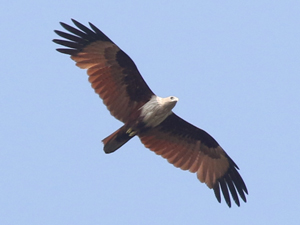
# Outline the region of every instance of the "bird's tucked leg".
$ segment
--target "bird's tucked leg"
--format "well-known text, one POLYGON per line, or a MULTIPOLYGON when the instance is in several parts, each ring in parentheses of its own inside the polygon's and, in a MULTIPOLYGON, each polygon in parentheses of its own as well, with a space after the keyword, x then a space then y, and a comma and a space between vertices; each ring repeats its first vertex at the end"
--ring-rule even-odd
POLYGON ((132 138, 136 135, 136 131, 135 131, 131 128, 130 128, 123 126, 122 127, 101 141, 104 143, 104 152, 107 153, 111 153, 115 151, 122 146, 132 138))
POLYGON ((130 128, 126 131, 126 135, 127 134, 131 137, 135 136, 136 135, 136 131, 135 131, 131 128, 130 128))

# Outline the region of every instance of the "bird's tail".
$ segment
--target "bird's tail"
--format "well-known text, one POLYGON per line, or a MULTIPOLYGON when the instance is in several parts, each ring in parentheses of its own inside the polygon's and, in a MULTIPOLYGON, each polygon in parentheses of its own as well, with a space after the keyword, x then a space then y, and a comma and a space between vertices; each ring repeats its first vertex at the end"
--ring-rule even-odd
POLYGON ((122 127, 101 141, 104 143, 104 152, 107 153, 111 153, 115 151, 122 146, 132 138, 135 136, 135 132, 130 129, 127 128, 129 127, 122 126, 122 127))

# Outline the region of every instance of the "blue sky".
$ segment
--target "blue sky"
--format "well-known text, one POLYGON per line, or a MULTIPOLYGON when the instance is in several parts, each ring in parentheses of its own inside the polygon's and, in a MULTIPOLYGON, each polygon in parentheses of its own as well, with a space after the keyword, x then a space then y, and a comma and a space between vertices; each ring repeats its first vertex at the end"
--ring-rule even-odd
POLYGON ((0 224, 46 224, 209 224, 299 224, 300 154, 300 75, 300 1, 268 1, 264 0, 247 2, 235 1, 139 1, 71 1, 49 2, 19 0, 7 2, 0 9, 1 46, 0 119, 0 224), (52 30, 61 28, 59 22, 71 23, 70 17, 84 24, 90 21, 102 30, 134 60, 144 78, 155 93, 163 97, 174 95, 181 98, 174 110, 180 116, 211 134, 238 165, 249 190, 248 202, 229 209, 225 203, 219 204, 212 191, 196 179, 196 175, 176 168, 163 159, 147 149, 135 138, 113 154, 104 155, 101 140, 120 127, 121 123, 112 117, 88 83, 85 71, 76 67, 68 57, 55 51, 56 45, 51 40, 58 37, 52 30))

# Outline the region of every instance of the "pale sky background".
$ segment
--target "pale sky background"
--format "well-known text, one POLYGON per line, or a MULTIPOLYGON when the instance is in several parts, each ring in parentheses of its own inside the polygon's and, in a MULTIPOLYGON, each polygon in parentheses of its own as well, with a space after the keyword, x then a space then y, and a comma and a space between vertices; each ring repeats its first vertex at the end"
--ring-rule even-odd
POLYGON ((300 1, 275 1, 269 0, 237 1, 160 1, 121 0, 97 1, 16 1, 2 1, 0 12, 1 77, 0 88, 0 225, 105 224, 240 224, 299 224, 300 200, 300 127, 300 1), (54 51, 58 46, 51 41, 58 36, 52 30, 61 28, 59 21, 71 23, 70 17, 84 24, 90 21, 105 33, 134 60, 144 78, 155 93, 163 97, 174 95, 181 98, 174 110, 181 117, 210 133, 236 162, 249 190, 248 202, 229 209, 224 201, 219 205, 212 191, 197 180, 196 175, 176 168, 164 159, 143 147, 138 138, 132 140, 116 152, 109 155, 104 154, 101 140, 120 127, 121 123, 112 117, 88 83, 85 71, 77 68, 69 57, 54 51))

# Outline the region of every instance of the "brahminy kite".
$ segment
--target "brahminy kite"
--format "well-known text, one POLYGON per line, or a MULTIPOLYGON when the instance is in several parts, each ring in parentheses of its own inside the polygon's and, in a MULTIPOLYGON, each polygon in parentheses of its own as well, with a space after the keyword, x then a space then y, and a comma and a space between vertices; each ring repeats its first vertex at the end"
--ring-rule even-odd
POLYGON ((197 174, 198 179, 214 191, 217 200, 221 203, 220 188, 228 206, 231 207, 231 200, 229 191, 236 204, 240 206, 239 196, 246 203, 245 193, 248 194, 246 186, 238 171, 238 167, 217 142, 217 141, 206 132, 187 122, 171 111, 179 99, 173 96, 162 98, 154 94, 143 79, 132 59, 102 32, 91 23, 89 28, 72 19, 77 28, 71 26, 64 23, 60 23, 69 33, 56 30, 54 32, 66 40, 53 39, 54 42, 68 48, 57 48, 59 52, 70 55, 78 67, 86 69, 92 87, 102 100, 113 116, 124 123, 122 127, 103 140, 105 153, 111 153, 115 151, 136 135, 146 147, 165 158, 174 166, 197 174))

